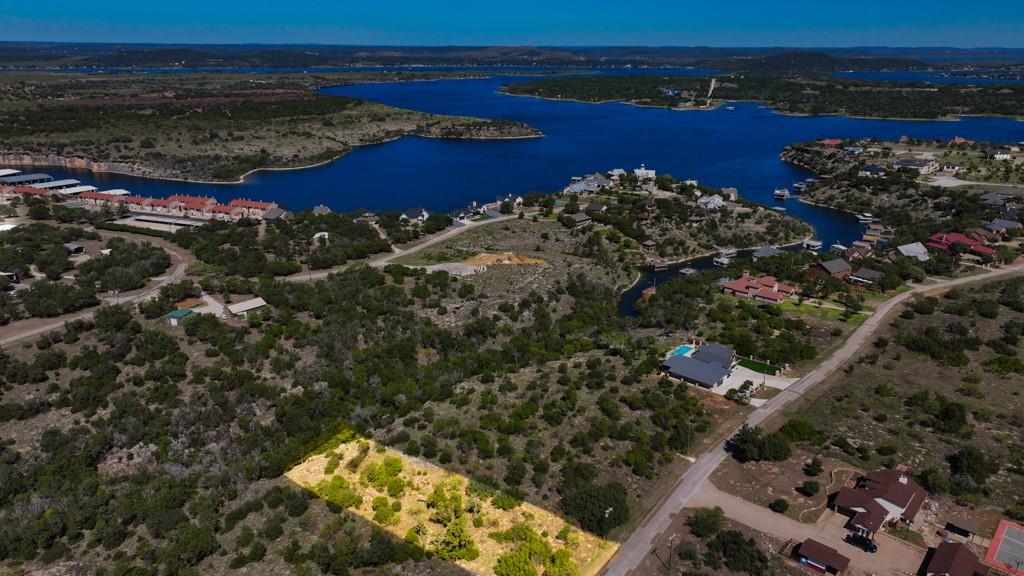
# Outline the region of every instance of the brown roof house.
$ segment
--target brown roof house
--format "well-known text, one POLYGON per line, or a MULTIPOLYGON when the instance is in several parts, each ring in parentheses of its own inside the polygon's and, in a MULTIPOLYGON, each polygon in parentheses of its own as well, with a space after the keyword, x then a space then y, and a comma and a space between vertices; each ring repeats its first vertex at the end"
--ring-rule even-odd
POLYGON ((808 269, 808 274, 812 276, 827 277, 832 277, 844 280, 852 274, 853 270, 849 263, 840 258, 815 264, 808 269))
POLYGON ((843 487, 834 495, 833 504, 836 510, 852 516, 846 527, 857 533, 870 537, 887 524, 899 522, 912 523, 925 500, 927 492, 912 479, 907 472, 899 470, 879 470, 867 474, 857 479, 854 487, 843 487))
POLYGON ((926 576, 988 576, 989 568, 981 563, 978 558, 966 545, 956 542, 943 542, 926 558, 924 570, 920 572, 926 576))
POLYGON ((848 568, 850 560, 834 549, 813 539, 807 539, 798 546, 795 553, 801 564, 808 566, 817 572, 840 574, 848 568))

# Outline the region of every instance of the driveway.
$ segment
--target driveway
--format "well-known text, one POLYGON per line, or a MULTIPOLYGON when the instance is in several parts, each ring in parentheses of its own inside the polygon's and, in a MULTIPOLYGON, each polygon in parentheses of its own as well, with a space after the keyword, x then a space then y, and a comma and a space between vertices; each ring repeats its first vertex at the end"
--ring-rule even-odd
MULTIPOLYGON (((759 373, 743 366, 736 366, 731 374, 726 379, 721 386, 715 387, 710 391, 723 396, 731 389, 738 389, 748 380, 754 383, 756 388, 762 385, 780 390, 785 390, 800 379, 798 378, 786 378, 759 373)), ((752 405, 758 406, 755 401, 751 401, 752 405)))
POLYGON ((752 528, 779 538, 791 540, 798 543, 810 538, 832 547, 852 561, 849 573, 895 576, 916 574, 927 551, 885 534, 877 535, 878 552, 868 553, 843 541, 848 531, 844 528, 847 518, 828 509, 815 524, 801 523, 763 507, 722 491, 708 480, 704 482, 687 504, 693 507, 721 507, 727 517, 752 528))

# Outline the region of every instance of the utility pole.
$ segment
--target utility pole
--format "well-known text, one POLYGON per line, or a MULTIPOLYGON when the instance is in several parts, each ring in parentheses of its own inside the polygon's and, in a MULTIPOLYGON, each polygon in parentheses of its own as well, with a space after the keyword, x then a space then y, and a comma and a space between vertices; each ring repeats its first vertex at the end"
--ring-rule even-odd
POLYGON ((671 575, 673 573, 672 569, 674 552, 674 546, 678 540, 678 534, 674 533, 669 536, 668 540, 669 548, 669 555, 668 559, 669 571, 671 575))

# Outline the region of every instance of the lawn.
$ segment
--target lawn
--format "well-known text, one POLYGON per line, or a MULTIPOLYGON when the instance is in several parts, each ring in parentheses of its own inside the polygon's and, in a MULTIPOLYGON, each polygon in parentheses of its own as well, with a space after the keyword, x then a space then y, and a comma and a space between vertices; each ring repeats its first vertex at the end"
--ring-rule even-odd
POLYGON ((745 367, 758 373, 770 375, 775 375, 779 372, 779 368, 766 363, 749 359, 742 359, 737 363, 741 366, 745 367))
POLYGON ((854 325, 858 325, 868 318, 868 314, 860 313, 854 315, 848 319, 844 319, 844 310, 828 307, 818 306, 806 303, 802 304, 786 300, 781 306, 783 311, 809 315, 823 320, 832 321, 839 321, 854 325))

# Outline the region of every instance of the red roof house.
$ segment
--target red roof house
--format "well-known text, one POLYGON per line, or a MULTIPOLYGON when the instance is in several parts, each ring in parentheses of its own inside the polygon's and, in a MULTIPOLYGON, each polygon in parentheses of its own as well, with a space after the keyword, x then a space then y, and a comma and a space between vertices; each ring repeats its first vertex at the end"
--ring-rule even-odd
POLYGON ((853 488, 843 487, 835 495, 833 502, 836 509, 852 515, 847 527, 866 535, 874 534, 887 524, 900 521, 912 524, 928 493, 912 479, 907 472, 898 470, 879 470, 867 474, 859 478, 853 488))
POLYGON ((728 294, 749 299, 777 304, 781 303, 795 292, 795 288, 789 285, 778 282, 776 278, 771 276, 752 277, 746 270, 740 278, 723 284, 723 291, 728 294))
POLYGON ((986 246, 982 242, 961 233, 953 232, 951 233, 938 233, 931 236, 926 244, 929 248, 947 253, 951 251, 955 245, 959 245, 963 248, 979 256, 990 256, 994 254, 994 250, 986 246))

